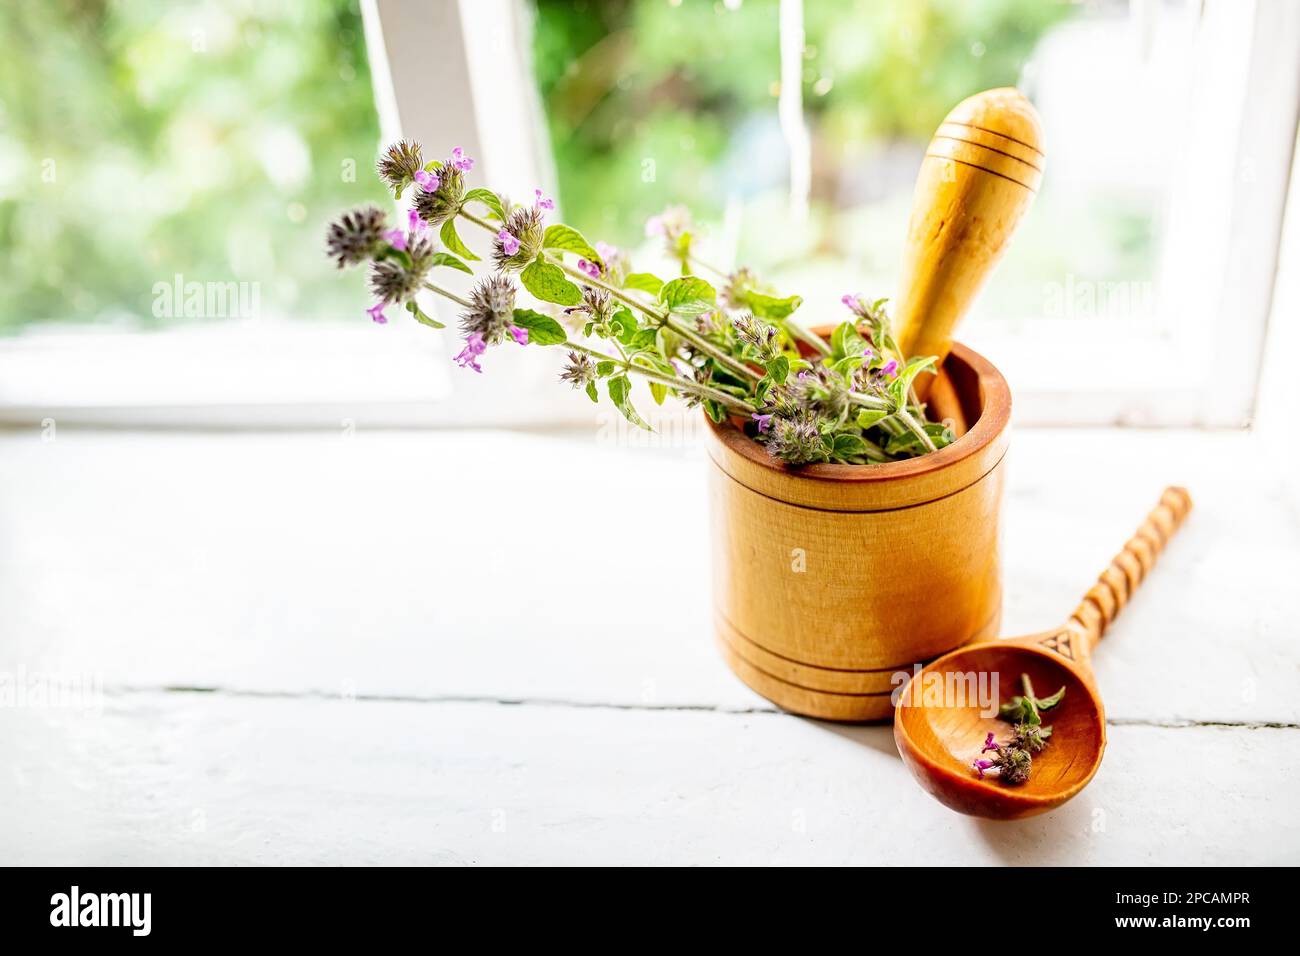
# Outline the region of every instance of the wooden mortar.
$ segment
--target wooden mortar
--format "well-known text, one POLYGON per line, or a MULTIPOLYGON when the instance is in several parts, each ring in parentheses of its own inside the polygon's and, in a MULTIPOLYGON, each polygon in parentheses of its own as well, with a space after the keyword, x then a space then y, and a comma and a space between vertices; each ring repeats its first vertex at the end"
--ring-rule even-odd
POLYGON ((743 682, 787 711, 845 722, 883 720, 892 716, 891 694, 902 682, 895 676, 969 641, 996 637, 1000 621, 999 517, 1010 408, 1009 386, 990 362, 964 346, 954 344, 939 377, 970 430, 947 448, 915 459, 872 466, 825 464, 790 469, 729 422, 707 428, 712 523, 715 631, 724 658, 743 682))

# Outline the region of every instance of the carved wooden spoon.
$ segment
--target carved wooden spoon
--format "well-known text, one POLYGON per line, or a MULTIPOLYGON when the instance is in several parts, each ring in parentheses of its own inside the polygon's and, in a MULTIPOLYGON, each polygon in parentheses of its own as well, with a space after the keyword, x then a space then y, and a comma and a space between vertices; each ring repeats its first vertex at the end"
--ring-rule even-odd
POLYGON ((921 786, 950 808, 963 813, 995 819, 1012 819, 1040 814, 1061 805, 1087 785, 1099 767, 1106 741, 1104 711, 1088 661, 1093 647, 1143 579, 1192 505, 1186 489, 1170 487, 1066 622, 1058 628, 1042 633, 969 645, 940 657, 914 676, 902 693, 894 718, 894 737, 902 758, 921 786), (1064 685, 1064 700, 1042 717, 1054 729, 1046 748, 1034 755, 1030 778, 1023 784, 1002 783, 996 770, 981 778, 972 765, 990 731, 999 742, 1009 738, 1011 725, 996 716, 996 705, 1021 692, 1021 676, 1027 674, 1038 696, 1052 695, 1064 685), (1000 699, 980 701, 976 692, 981 682, 1000 699))

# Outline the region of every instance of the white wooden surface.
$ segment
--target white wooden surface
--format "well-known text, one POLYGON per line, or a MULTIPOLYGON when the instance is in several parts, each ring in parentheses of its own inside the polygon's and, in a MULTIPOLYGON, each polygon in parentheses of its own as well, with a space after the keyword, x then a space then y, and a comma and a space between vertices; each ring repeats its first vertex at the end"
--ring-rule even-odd
POLYGON ((1082 796, 1050 816, 1014 824, 981 823, 946 811, 915 787, 897 759, 888 727, 843 727, 780 714, 734 679, 716 657, 709 636, 703 464, 699 448, 635 449, 581 435, 361 431, 350 434, 61 431, 49 442, 36 430, 0 434, 0 678, 85 674, 102 691, 67 707, 7 706, 0 710, 0 863, 33 863, 1231 863, 1300 863, 1300 588, 1300 521, 1275 464, 1247 435, 1199 432, 1019 431, 1013 441, 1005 535, 1007 631, 1037 630, 1059 621, 1170 481, 1190 486, 1198 507, 1095 659, 1112 724, 1104 768, 1082 796), (619 594, 640 594, 637 611, 619 612, 619 594))

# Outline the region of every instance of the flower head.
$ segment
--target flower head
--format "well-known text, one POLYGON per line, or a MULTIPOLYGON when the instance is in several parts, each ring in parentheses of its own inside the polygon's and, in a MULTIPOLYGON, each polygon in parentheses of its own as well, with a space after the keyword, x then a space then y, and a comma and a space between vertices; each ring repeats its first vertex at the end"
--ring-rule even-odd
POLYGON ((498 345, 512 332, 514 305, 517 291, 513 281, 508 276, 499 273, 480 280, 469 294, 470 304, 461 314, 460 329, 468 336, 477 336, 488 345, 498 345))
POLYGON ((388 320, 383 311, 387 303, 380 301, 370 308, 366 310, 374 323, 381 324, 386 324, 388 320))
POLYGON ((583 286, 582 291, 582 304, 565 309, 566 314, 582 314, 586 316, 588 321, 598 326, 606 326, 614 316, 616 310, 614 301, 606 290, 597 287, 583 286))
POLYGON ((646 237, 661 236, 673 244, 682 234, 690 232, 693 228, 693 221, 689 210, 684 206, 679 205, 666 208, 663 212, 648 219, 645 228, 646 237))
POLYGON ((585 274, 594 279, 599 279, 601 275, 601 269, 599 265, 594 262, 591 262, 585 259, 578 259, 577 268, 585 274))
POLYGON ((817 414, 834 419, 839 418, 848 408, 850 388, 843 375, 825 366, 817 366, 812 369, 801 371, 792 383, 787 383, 789 395, 794 404, 814 410, 817 414))
POLYGON ((807 464, 826 460, 827 454, 816 415, 809 409, 796 409, 790 417, 773 417, 767 440, 767 449, 771 456, 791 465, 807 464))
POLYGON ((456 169, 462 172, 467 172, 471 170, 474 164, 474 160, 466 155, 461 147, 453 147, 451 158, 448 163, 456 169))
POLYGON ((466 343, 462 351, 455 356, 454 360, 463 368, 470 368, 477 372, 481 373, 482 369, 477 360, 486 350, 486 344, 482 336, 477 333, 472 333, 466 337, 466 343))
POLYGON ((415 173, 414 180, 420 187, 423 192, 434 192, 440 187, 440 178, 435 172, 422 170, 415 173))
POLYGON ((411 208, 408 212, 408 231, 418 235, 422 234, 428 229, 428 225, 419 215, 417 209, 411 208))
POLYGON ((1014 741, 1016 746, 1031 753, 1041 752, 1045 747, 1052 733, 1051 726, 1036 725, 1028 723, 1018 723, 1013 726, 1014 741))
POLYGON ((645 230, 648 237, 659 236, 663 238, 669 256, 686 264, 689 254, 695 227, 689 210, 683 206, 672 206, 647 221, 645 230))
POLYGON ((575 388, 583 388, 596 379, 596 365, 590 357, 582 353, 571 351, 568 354, 568 361, 559 378, 563 381, 568 382, 575 388))
POLYGON ((384 233, 383 237, 386 242, 395 249, 401 251, 405 251, 407 247, 407 238, 406 233, 399 229, 392 229, 384 233))
POLYGON ((984 745, 981 750, 981 754, 993 750, 998 750, 998 746, 995 741, 995 737, 993 732, 989 732, 986 737, 984 745))
POLYGON ((386 225, 385 214, 373 205, 348 212, 330 225, 327 231, 327 253, 336 259, 339 268, 357 264, 370 258, 382 248, 386 225))
POLYGON ((540 189, 534 189, 535 197, 534 207, 540 210, 554 210, 555 207, 552 199, 546 197, 540 189))
POLYGON ((626 253, 616 247, 601 241, 596 241, 595 247, 603 262, 603 274, 607 281, 617 286, 621 287, 626 276, 631 270, 630 260, 626 253))
POLYGON ((372 264, 370 276, 371 289, 377 297, 387 303, 404 303, 412 300, 421 289, 432 265, 434 250, 433 244, 426 238, 407 234, 404 238, 404 250, 407 256, 385 258, 372 264))
POLYGON ((891 378, 896 375, 899 367, 899 362, 895 359, 891 359, 886 363, 880 367, 879 372, 880 376, 884 378, 891 378))
POLYGON ((1001 780, 1006 783, 1015 784, 1023 783, 1029 779, 1032 763, 1032 758, 1029 752, 1017 747, 1012 746, 999 749, 993 762, 999 771, 1001 780))
POLYGON ((529 334, 528 330, 522 327, 511 325, 508 330, 511 337, 521 346, 526 346, 529 342, 529 334))
POLYGON ((726 284, 719 290, 719 295, 723 305, 729 309, 738 310, 746 307, 748 293, 753 289, 757 282, 757 276, 753 271, 745 267, 741 267, 732 272, 727 278, 726 284))
POLYGON ((773 414, 769 413, 767 414, 753 413, 750 418, 757 423, 757 430, 759 434, 765 434, 770 430, 773 414))
POLYGON ((751 313, 744 313, 734 318, 731 323, 739 340, 752 349, 758 360, 765 363, 774 359, 780 352, 777 329, 773 326, 755 318, 751 313))
POLYGON ((536 207, 521 207, 513 208, 506 219, 503 228, 498 234, 494 243, 493 257, 499 269, 514 271, 522 269, 534 260, 541 251, 544 234, 541 211, 536 207))
POLYGON ((391 187, 399 191, 405 188, 409 183, 417 181, 418 174, 423 171, 424 164, 421 146, 416 142, 409 140, 402 140, 389 146, 377 161, 377 168, 380 178, 391 187))
POLYGON ((463 202, 465 188, 462 170, 455 166, 453 160, 448 159, 439 166, 431 188, 422 183, 422 190, 416 194, 415 207, 421 218, 430 225, 437 226, 457 214, 463 202))
POLYGON ((995 768, 995 760, 981 758, 974 760, 972 766, 978 773, 980 779, 983 779, 986 771, 995 768))

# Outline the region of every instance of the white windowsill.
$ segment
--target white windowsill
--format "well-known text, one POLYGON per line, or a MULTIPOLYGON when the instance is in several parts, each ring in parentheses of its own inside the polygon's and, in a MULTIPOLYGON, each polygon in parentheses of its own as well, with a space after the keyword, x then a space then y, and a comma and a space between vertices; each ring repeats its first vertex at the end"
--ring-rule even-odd
POLYGON ((697 445, 665 451, 564 436, 489 431, 196 434, 60 429, 51 443, 34 432, 1 434, 0 669, 95 674, 104 694, 95 714, 27 707, 8 710, 0 760, 16 779, 0 837, 11 863, 297 863, 538 862, 1091 864, 1294 863, 1300 857, 1295 676, 1296 565, 1300 536, 1281 471, 1255 436, 1191 431, 1019 430, 1013 435, 1004 513, 1005 631, 1037 631, 1065 615, 1168 483, 1187 484, 1197 501, 1191 517, 1097 651, 1096 668, 1111 723, 1105 765, 1088 790, 1056 813, 990 831, 941 807, 917 788, 895 755, 888 727, 844 727, 780 715, 728 673, 712 647, 704 463, 697 445))

